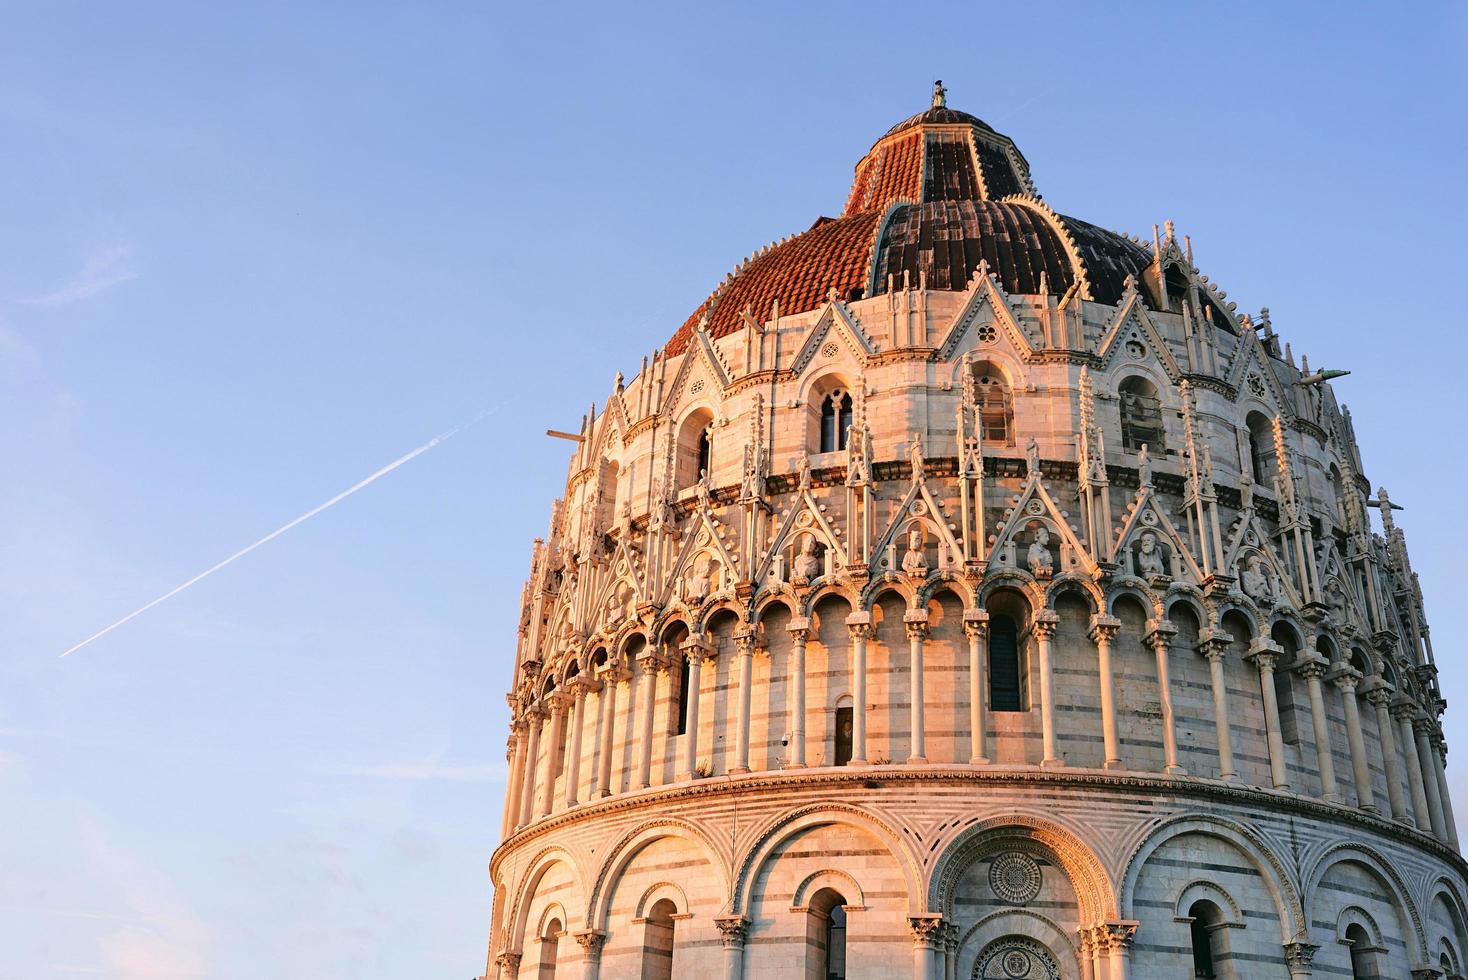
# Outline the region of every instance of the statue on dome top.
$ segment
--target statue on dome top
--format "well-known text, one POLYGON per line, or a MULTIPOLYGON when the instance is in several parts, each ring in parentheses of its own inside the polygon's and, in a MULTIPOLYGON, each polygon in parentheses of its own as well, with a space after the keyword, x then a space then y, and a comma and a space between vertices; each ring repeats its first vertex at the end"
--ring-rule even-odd
POLYGON ((934 84, 932 103, 932 108, 941 108, 946 107, 946 90, 941 80, 937 80, 934 84))

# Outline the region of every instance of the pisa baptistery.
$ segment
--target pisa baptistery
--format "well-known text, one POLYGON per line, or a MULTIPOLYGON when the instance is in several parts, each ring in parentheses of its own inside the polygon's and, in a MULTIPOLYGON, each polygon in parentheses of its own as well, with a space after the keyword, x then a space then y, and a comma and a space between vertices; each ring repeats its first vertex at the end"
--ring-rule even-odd
POLYGON ((488 978, 1056 980, 1463 977, 1468 949, 1468 894, 1444 769, 1443 702, 1420 591, 1387 491, 1371 486, 1348 414, 1322 372, 1290 352, 1265 310, 1245 314, 1195 264, 1191 242, 1168 223, 1136 238, 1066 216, 1042 199, 1017 145, 974 116, 948 107, 940 85, 930 107, 886 131, 857 163, 843 210, 744 259, 627 382, 620 373, 575 432, 565 489, 533 551, 509 685, 509 777, 501 843, 493 857, 488 978))

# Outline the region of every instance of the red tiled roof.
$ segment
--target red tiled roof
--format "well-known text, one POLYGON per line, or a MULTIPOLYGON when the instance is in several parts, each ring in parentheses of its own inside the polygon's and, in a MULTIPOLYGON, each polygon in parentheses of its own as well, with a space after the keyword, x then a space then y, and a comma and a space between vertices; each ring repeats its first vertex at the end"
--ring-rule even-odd
POLYGON ((833 287, 843 299, 851 299, 866 288, 880 212, 868 212, 839 219, 823 219, 810 229, 754 259, 700 307, 682 325, 665 348, 669 356, 684 353, 701 316, 708 315, 710 336, 718 338, 739 330, 742 312, 749 308, 757 322, 767 321, 773 304, 778 299, 783 313, 802 313, 820 307, 833 287))
POLYGON ((910 136, 879 145, 859 166, 843 217, 884 208, 892 201, 918 201, 923 191, 924 151, 924 138, 922 132, 913 132, 910 136))
POLYGON ((737 332, 745 309, 760 323, 767 322, 776 299, 783 314, 797 314, 819 308, 833 287, 844 301, 863 296, 875 270, 876 292, 885 292, 889 275, 900 286, 905 271, 913 287, 925 273, 929 288, 963 290, 982 260, 1009 293, 1036 294, 1042 271, 1053 294, 1063 294, 1079 277, 1063 238, 1068 233, 1086 270, 1093 300, 1116 302, 1127 274, 1136 275, 1150 262, 1150 252, 1122 237, 1075 219, 1055 215, 1065 234, 1042 210, 1020 202, 1000 203, 1000 197, 1031 193, 1025 164, 1011 144, 974 116, 939 106, 912 117, 890 130, 860 163, 841 219, 823 218, 805 232, 755 258, 728 280, 685 321, 666 346, 668 356, 685 352, 700 318, 707 316, 712 338, 737 332), (880 242, 875 241, 882 216, 892 211, 880 242))

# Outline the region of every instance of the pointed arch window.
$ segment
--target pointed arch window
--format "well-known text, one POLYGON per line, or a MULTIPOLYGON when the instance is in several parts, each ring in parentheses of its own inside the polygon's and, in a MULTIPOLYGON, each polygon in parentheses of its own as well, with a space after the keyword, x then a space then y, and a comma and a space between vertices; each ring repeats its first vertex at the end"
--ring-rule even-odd
POLYGON ((820 452, 825 453, 843 450, 847 447, 849 431, 852 424, 852 399, 849 393, 838 388, 825 397, 822 403, 820 430, 820 452))
POLYGON ((1156 387, 1144 378, 1135 375, 1124 380, 1118 388, 1123 448, 1130 452, 1138 452, 1143 445, 1148 445, 1150 455, 1156 456, 1165 451, 1165 430, 1160 399, 1156 387))
POLYGON ((811 897, 807 915, 806 954, 808 958, 806 976, 815 980, 846 980, 846 935, 847 931, 846 898, 831 888, 823 888, 811 897))
POLYGON ((1003 375, 991 363, 979 362, 973 366, 976 406, 978 411, 982 440, 986 442, 1002 445, 1014 445, 1013 403, 1011 390, 1003 375))

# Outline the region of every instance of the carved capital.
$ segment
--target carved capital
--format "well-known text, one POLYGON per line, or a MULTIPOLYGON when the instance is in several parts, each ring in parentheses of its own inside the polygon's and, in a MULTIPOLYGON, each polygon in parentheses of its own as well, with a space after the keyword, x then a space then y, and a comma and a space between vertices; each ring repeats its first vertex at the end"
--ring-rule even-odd
POLYGON ((1287 965, 1292 973, 1298 972, 1309 971, 1313 963, 1313 959, 1320 947, 1316 944, 1300 941, 1295 941, 1283 944, 1287 965))
POLYGON ((980 641, 989 636, 989 612, 985 609, 963 609, 963 632, 970 638, 978 637, 980 641))
POLYGON ((713 646, 704 634, 693 634, 680 645, 680 652, 691 663, 701 663, 705 661, 714 659, 716 652, 713 646))
POLYGON ((806 617, 794 617, 790 621, 787 629, 793 641, 798 644, 805 644, 808 639, 811 627, 811 620, 806 617))
POLYGON ((1378 678, 1376 682, 1366 693, 1367 700, 1376 708, 1386 707, 1389 709, 1395 694, 1394 689, 1388 684, 1378 678))
POLYGON ((1109 951, 1126 949, 1131 945, 1139 924, 1137 920, 1120 920, 1098 924, 1093 929, 1093 946, 1109 951))
POLYGON ((1265 637, 1258 637, 1250 643, 1246 659, 1254 663, 1261 672, 1272 672, 1284 652, 1283 647, 1279 644, 1265 637))
POLYGON ((715 918, 715 923, 720 933, 721 942, 725 948, 738 948, 743 947, 748 937, 750 921, 747 917, 737 916, 720 916, 715 918))
POLYGON ((1032 624, 1031 629, 1037 639, 1049 642, 1054 636, 1059 626, 1059 617, 1051 610, 1045 609, 1036 615, 1032 624))
POLYGON ((1146 622, 1144 640, 1155 649, 1159 646, 1170 646, 1179 631, 1177 626, 1167 619, 1151 619, 1146 622))
POLYGON ((1400 695, 1391 703, 1390 712, 1393 718, 1400 722, 1405 720, 1411 723, 1418 713, 1418 707, 1411 699, 1404 695, 1400 695))
POLYGON ((1331 671, 1327 676, 1343 694, 1354 693, 1362 678, 1360 672, 1348 666, 1342 665, 1331 671))
POLYGON ((503 951, 496 956, 496 962, 501 968, 501 976, 517 976, 522 957, 522 953, 503 951))
POLYGON ((1302 661, 1294 668, 1302 677, 1320 679, 1325 675, 1329 667, 1329 662, 1322 656, 1317 655, 1302 661))
POLYGON ((943 917, 939 914, 928 914, 917 916, 910 916, 908 920, 913 939, 914 945, 931 947, 935 946, 940 942, 944 924, 943 917))
POLYGON ((582 947, 584 959, 593 962, 599 961, 603 945, 606 938, 606 933, 600 930, 582 930, 574 934, 575 941, 582 947))
POLYGON ((1121 628, 1121 621, 1113 616, 1097 614, 1092 616, 1088 635, 1092 642, 1098 645, 1112 642, 1121 628))
POLYGON ((1198 651, 1211 662, 1222 659, 1226 654, 1234 638, 1226 632, 1219 630, 1205 630, 1200 633, 1198 651))

